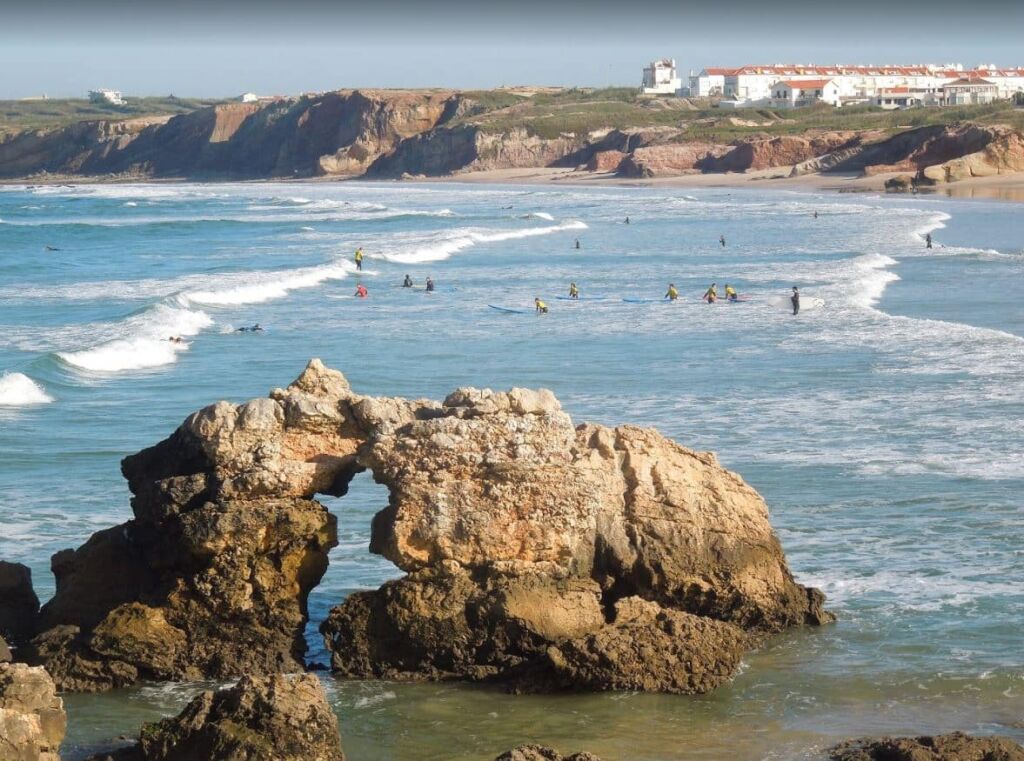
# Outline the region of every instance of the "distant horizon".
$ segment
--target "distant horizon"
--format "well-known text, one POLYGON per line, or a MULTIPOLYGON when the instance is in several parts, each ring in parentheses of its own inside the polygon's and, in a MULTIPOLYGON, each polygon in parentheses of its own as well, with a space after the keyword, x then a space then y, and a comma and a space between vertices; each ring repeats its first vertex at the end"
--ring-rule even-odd
POLYGON ((739 0, 724 7, 709 0, 654 0, 633 11, 611 2, 546 2, 522 0, 514 6, 481 7, 466 0, 448 0, 426 6, 400 0, 378 8, 337 0, 291 0, 286 9, 268 0, 163 3, 156 0, 67 0, 34 4, 26 0, 6 0, 0 36, 0 99, 18 100, 26 97, 85 98, 89 89, 111 88, 136 97, 160 97, 229 98, 245 92, 285 95, 346 89, 496 89, 503 86, 639 87, 642 67, 655 58, 675 58, 682 78, 707 66, 733 67, 773 63, 906 65, 957 61, 966 65, 1024 66, 1019 30, 1024 28, 1024 3, 978 0, 968 8, 949 0, 910 0, 900 5, 879 0, 863 0, 851 14, 847 4, 787 0, 766 9, 750 0, 739 0))

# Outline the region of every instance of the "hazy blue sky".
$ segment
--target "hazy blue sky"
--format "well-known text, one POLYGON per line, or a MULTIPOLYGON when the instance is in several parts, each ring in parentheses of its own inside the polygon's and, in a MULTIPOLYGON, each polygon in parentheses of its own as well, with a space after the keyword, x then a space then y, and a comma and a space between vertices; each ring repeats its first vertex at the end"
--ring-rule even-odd
POLYGON ((608 3, 506 2, 494 8, 484 2, 319 2, 312 0, 281 2, 121 2, 0 0, 0 99, 46 94, 52 97, 83 96, 89 88, 110 87, 132 94, 223 96, 250 90, 267 95, 351 87, 491 87, 504 84, 637 85, 643 64, 656 56, 676 57, 681 69, 760 62, 881 63, 949 62, 1024 65, 1024 0, 976 0, 972 2, 873 0, 862 2, 668 2, 664 0, 608 3))

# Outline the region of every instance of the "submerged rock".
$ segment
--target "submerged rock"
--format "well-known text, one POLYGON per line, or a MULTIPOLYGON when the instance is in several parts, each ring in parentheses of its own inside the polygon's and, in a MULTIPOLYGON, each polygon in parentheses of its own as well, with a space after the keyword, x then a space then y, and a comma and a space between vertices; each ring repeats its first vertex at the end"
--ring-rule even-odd
POLYGON ((59 761, 59 748, 66 731, 67 717, 53 681, 44 669, 23 664, 0 663, 0 757, 6 761, 59 761))
POLYGON ((317 492, 343 496, 353 475, 367 468, 390 492, 389 504, 374 517, 370 548, 408 573, 378 590, 352 594, 321 626, 337 672, 363 678, 499 680, 521 689, 635 689, 704 693, 733 675, 744 647, 763 635, 796 625, 827 623, 822 594, 794 582, 760 496, 709 454, 689 450, 647 428, 574 425, 550 390, 457 390, 441 403, 354 394, 343 375, 314 360, 292 385, 241 405, 220 402, 191 415, 169 439, 124 461, 136 519, 93 536, 82 548, 54 556, 58 593, 41 611, 45 630, 34 642, 35 655, 67 689, 98 689, 146 678, 227 677, 301 670, 307 594, 325 571, 327 551, 336 543, 334 519, 312 498, 317 492))
POLYGON ((266 678, 244 677, 236 686, 215 692, 205 691, 192 700, 178 716, 143 725, 138 743, 132 747, 93 757, 92 761, 248 761, 344 761, 336 718, 330 710, 322 684, 313 675, 277 676, 266 678))
POLYGON ((862 739, 845 742, 831 749, 829 758, 833 761, 1024 761, 1024 748, 1008 738, 996 737, 974 737, 958 732, 945 735, 897 738, 862 739))
POLYGON ((494 761, 601 761, 598 757, 586 752, 580 752, 565 756, 548 747, 534 744, 524 744, 506 752, 497 757, 494 761))
POLYGON ((38 623, 39 601, 33 589, 30 569, 22 564, 0 561, 0 634, 13 644, 18 644, 27 640, 35 633, 38 623))

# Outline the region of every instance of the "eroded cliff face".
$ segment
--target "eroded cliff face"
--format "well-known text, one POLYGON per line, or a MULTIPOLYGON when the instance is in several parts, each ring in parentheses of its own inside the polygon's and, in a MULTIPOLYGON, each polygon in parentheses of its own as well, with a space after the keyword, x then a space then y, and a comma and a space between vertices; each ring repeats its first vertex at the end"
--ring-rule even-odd
POLYGON ((499 680, 519 689, 632 689, 673 692, 707 692, 732 676, 745 649, 762 636, 790 626, 828 622, 821 593, 794 582, 760 496, 710 454, 691 451, 648 429, 574 424, 549 391, 459 389, 442 402, 361 396, 351 390, 344 376, 314 360, 291 386, 238 406, 221 401, 190 416, 170 438, 122 463, 133 497, 134 520, 93 536, 82 548, 54 556, 58 593, 42 610, 42 631, 32 642, 33 655, 65 689, 101 689, 141 679, 220 677, 302 670, 307 595, 326 569, 327 550, 336 543, 334 519, 312 497, 319 493, 343 495, 353 475, 365 469, 390 490, 389 504, 373 519, 371 548, 408 573, 376 591, 355 593, 333 611, 322 627, 336 672, 365 678, 499 680))

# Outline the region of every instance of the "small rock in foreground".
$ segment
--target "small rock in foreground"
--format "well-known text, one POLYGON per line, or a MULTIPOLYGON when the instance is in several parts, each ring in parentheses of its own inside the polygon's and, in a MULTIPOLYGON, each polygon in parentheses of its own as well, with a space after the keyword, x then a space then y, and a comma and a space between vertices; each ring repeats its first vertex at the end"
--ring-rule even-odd
POLYGON ((844 742, 830 750, 831 761, 1024 761, 1024 748, 1008 738, 1000 737, 974 737, 957 732, 944 735, 897 738, 890 737, 861 739, 844 742))
POLYGON ((67 720, 62 701, 56 694, 54 682, 43 668, 18 664, 0 663, 0 741, 0 757, 6 761, 59 761, 59 747, 65 735, 67 720))
POLYGON ((534 744, 523 744, 496 757, 495 761, 601 761, 598 757, 586 752, 575 753, 564 757, 552 748, 534 744))

